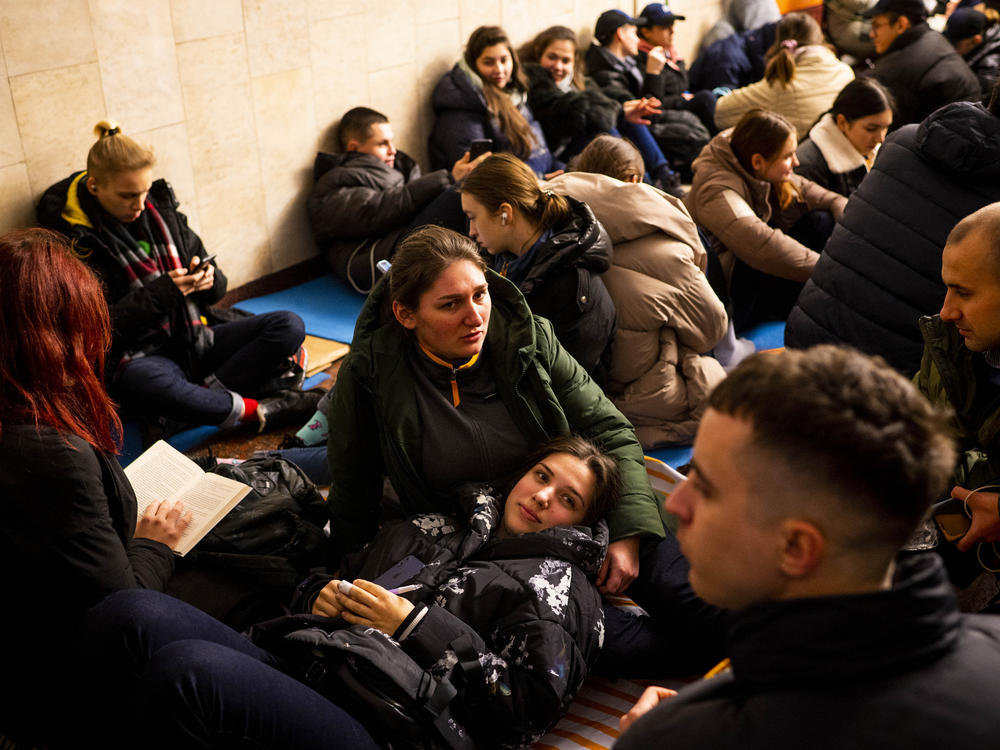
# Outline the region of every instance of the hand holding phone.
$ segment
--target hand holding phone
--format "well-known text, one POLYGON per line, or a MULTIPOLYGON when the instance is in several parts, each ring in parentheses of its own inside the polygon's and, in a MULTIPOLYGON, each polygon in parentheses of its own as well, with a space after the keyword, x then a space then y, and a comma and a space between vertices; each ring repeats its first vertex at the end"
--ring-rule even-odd
POLYGON ((201 259, 197 266, 189 271, 189 275, 195 275, 201 273, 206 270, 211 262, 216 258, 216 254, 211 254, 202 259, 201 259))
POLYGON ((471 142, 469 150, 469 157, 471 161, 488 152, 492 151, 493 147, 493 140, 488 138, 484 139, 476 139, 471 142))

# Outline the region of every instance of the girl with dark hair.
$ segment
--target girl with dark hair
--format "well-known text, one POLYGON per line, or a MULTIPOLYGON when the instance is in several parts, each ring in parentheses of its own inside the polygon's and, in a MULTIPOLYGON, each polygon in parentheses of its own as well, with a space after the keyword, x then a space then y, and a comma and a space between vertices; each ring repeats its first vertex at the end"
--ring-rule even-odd
POLYGON ((432 95, 435 122, 429 138, 429 150, 433 169, 449 168, 469 150, 473 140, 488 139, 492 140, 491 152, 511 152, 524 161, 539 175, 548 174, 563 167, 551 154, 542 131, 527 102, 527 87, 517 56, 505 32, 497 26, 483 26, 476 29, 469 38, 463 57, 438 83, 432 95))
POLYGON ((712 140, 695 162, 692 190, 684 201, 695 221, 712 235, 712 244, 721 264, 727 288, 719 291, 730 299, 735 330, 739 333, 764 320, 784 320, 817 261, 820 253, 846 203, 846 198, 795 174, 797 141, 794 126, 779 114, 762 110, 750 110, 731 131, 723 131, 712 140))
MULTIPOLYGON (((359 317, 350 351, 340 370, 329 411, 330 433, 327 454, 329 469, 332 560, 360 549, 374 537, 382 519, 403 514, 450 511, 454 505, 453 486, 482 477, 512 475, 533 450, 555 436, 576 433, 602 447, 618 464, 624 487, 619 505, 607 515, 611 541, 596 584, 608 593, 641 589, 643 604, 663 625, 662 636, 686 643, 684 655, 661 648, 640 654, 627 667, 617 655, 632 649, 632 619, 612 611, 607 639, 620 647, 610 670, 641 669, 656 661, 658 672, 688 673, 716 657, 722 638, 720 618, 690 593, 686 565, 672 536, 665 534, 633 427, 558 340, 550 321, 534 315, 513 283, 489 270, 472 239, 438 227, 425 225, 402 241, 387 276, 376 284, 359 317)), ((542 201, 550 216, 560 203, 553 195, 542 201)))
POLYGON ((825 43, 820 27, 810 15, 796 12, 786 14, 777 25, 775 41, 768 51, 763 79, 725 95, 716 102, 715 121, 719 128, 731 128, 751 109, 762 109, 779 113, 793 123, 798 138, 804 138, 812 125, 830 106, 839 91, 855 77, 850 67, 839 60, 825 43))
POLYGON ((0 236, 0 426, 0 495, 3 499, 0 527, 0 584, 13 609, 0 625, 5 680, 18 687, 8 695, 0 712, 0 728, 9 733, 12 727, 50 728, 53 695, 73 672, 66 660, 77 621, 88 607, 113 590, 139 587, 163 590, 175 567, 172 549, 191 519, 180 504, 154 503, 138 521, 135 496, 114 455, 122 426, 104 386, 104 359, 111 340, 111 321, 99 282, 53 231, 33 229, 0 236))
POLYGON ((873 78, 866 77, 851 81, 838 95, 829 112, 825 113, 809 132, 809 138, 800 144, 796 154, 799 162, 796 172, 829 190, 848 196, 854 191, 870 170, 880 146, 884 140, 893 119, 893 100, 891 94, 873 78))
POLYGON ((469 220, 469 234, 488 255, 493 269, 513 282, 524 296, 533 313, 551 320, 560 343, 588 373, 603 375, 614 334, 615 308, 600 275, 610 267, 611 243, 602 227, 586 204, 542 189, 535 175, 521 162, 505 154, 494 154, 488 158, 467 178, 460 188, 462 208, 469 220))
POLYGON ((597 83, 583 75, 583 64, 575 33, 565 26, 551 26, 520 48, 519 53, 528 82, 528 102, 541 125, 550 148, 561 160, 567 160, 582 150, 594 137, 603 133, 623 134, 634 142, 642 154, 651 184, 668 191, 677 189, 677 178, 648 127, 648 117, 660 112, 655 99, 643 98, 620 102, 605 95, 597 83))
POLYGON ((93 610, 88 620, 89 647, 106 671, 113 706, 128 706, 142 726, 156 722, 156 747, 215 747, 235 736, 256 747, 304 748, 406 746, 418 734, 434 747, 493 748, 527 746, 559 719, 599 654, 604 632, 600 596, 593 582, 606 548, 607 528, 601 517, 615 505, 620 488, 617 462, 584 439, 566 434, 540 445, 502 495, 483 484, 467 484, 452 492, 452 509, 386 522, 365 550, 347 561, 336 576, 316 574, 301 585, 292 609, 311 616, 293 615, 285 619, 292 639, 266 638, 275 621, 257 633, 256 644, 204 614, 166 596, 143 593, 111 596, 93 610), (309 634, 345 640, 356 653, 375 649, 384 655, 380 668, 402 674, 416 673, 424 689, 439 686, 425 709, 415 700, 395 703, 370 687, 398 680, 368 667, 362 690, 353 690, 333 672, 317 685, 314 678, 324 664, 322 647, 298 639, 309 634), (394 711, 413 724, 404 739, 383 716, 394 711), (408 571, 390 581, 375 582, 403 563, 408 571))

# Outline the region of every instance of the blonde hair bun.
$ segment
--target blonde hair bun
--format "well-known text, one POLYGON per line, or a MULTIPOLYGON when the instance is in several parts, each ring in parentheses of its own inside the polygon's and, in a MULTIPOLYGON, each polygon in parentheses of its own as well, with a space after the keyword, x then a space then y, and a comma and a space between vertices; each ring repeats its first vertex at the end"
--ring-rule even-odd
POLYGON ((118 124, 112 121, 102 120, 97 123, 94 127, 93 132, 99 139, 119 134, 122 132, 118 124))

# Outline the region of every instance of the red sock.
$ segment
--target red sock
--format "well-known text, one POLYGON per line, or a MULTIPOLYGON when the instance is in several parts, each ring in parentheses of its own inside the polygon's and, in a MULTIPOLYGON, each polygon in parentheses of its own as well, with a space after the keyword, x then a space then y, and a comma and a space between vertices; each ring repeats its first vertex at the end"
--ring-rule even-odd
POLYGON ((258 400, 246 397, 243 397, 245 411, 243 417, 241 418, 241 422, 250 422, 258 420, 256 416, 258 405, 258 400))

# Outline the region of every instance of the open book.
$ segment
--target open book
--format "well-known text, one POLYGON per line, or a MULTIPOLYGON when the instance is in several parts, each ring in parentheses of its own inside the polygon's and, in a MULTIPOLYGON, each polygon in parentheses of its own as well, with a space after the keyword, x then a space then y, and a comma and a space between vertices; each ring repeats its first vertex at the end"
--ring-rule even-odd
POLYGON ((143 453, 124 470, 136 494, 138 506, 138 517, 142 517, 147 507, 156 500, 181 500, 194 517, 173 551, 180 556, 186 555, 251 489, 248 485, 216 474, 204 472, 198 465, 161 439, 143 453))

